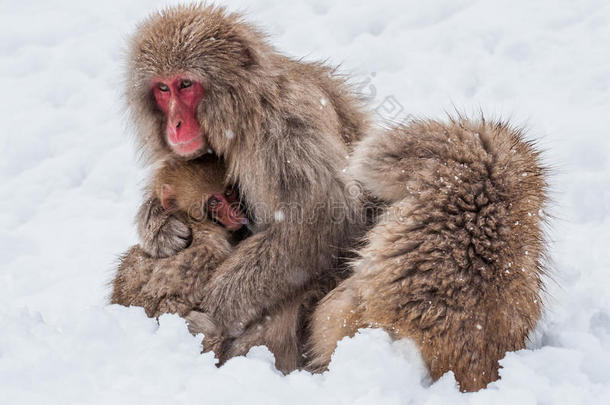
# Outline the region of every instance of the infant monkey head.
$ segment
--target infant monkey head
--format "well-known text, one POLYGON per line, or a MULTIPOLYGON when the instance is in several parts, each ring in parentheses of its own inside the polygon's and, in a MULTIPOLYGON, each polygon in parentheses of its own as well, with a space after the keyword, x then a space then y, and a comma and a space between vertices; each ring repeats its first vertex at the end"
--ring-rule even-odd
POLYGON ((155 193, 165 210, 174 210, 186 213, 191 220, 204 220, 208 215, 231 231, 236 231, 249 222, 240 207, 236 190, 231 186, 227 186, 225 182, 226 174, 226 169, 220 160, 207 156, 198 159, 189 161, 167 161, 157 172, 155 178, 155 193))

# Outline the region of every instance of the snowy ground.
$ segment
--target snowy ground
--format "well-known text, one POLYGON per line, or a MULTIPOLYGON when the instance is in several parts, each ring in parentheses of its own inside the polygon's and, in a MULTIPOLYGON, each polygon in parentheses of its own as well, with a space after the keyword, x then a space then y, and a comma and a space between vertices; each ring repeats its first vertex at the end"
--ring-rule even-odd
POLYGON ((191 403, 289 403, 570 404, 610 403, 610 93, 610 6, 607 1, 417 1, 313 1, 298 3, 266 0, 229 2, 230 9, 245 9, 251 19, 272 33, 272 41, 287 54, 314 59, 328 58, 363 82, 362 91, 371 95, 371 105, 383 119, 401 119, 410 115, 440 117, 447 111, 483 112, 527 126, 532 137, 540 138, 555 174, 551 255, 554 281, 549 284, 548 310, 528 350, 508 354, 502 362, 501 380, 475 394, 460 394, 450 373, 431 386, 415 350, 407 343, 391 343, 381 331, 369 331, 341 344, 328 374, 314 376, 300 371, 283 378, 273 368, 269 354, 262 348, 217 370, 210 355, 200 355, 199 339, 190 336, 179 317, 165 316, 158 325, 139 309, 105 305, 117 255, 137 240, 132 222, 146 170, 136 163, 134 145, 124 117, 120 86, 124 42, 136 22, 160 4, 144 0, 103 2, 59 1, 0 1, 0 77, 1 81, 0 184, 0 404, 191 403))

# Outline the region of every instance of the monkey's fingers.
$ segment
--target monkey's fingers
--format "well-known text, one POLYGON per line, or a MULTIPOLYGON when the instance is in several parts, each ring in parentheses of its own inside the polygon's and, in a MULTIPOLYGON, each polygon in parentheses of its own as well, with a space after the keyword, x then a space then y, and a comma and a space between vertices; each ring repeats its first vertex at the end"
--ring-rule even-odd
POLYGON ((195 335, 201 333, 207 338, 219 337, 222 333, 221 327, 218 327, 214 319, 208 314, 203 312, 195 311, 190 311, 184 318, 187 322, 187 326, 190 332, 195 335))
POLYGON ((187 321, 187 326, 190 332, 193 334, 203 333, 204 337, 202 344, 203 348, 202 353, 213 351, 219 361, 218 367, 226 360, 223 359, 225 350, 223 348, 225 345, 225 338, 222 333, 222 329, 218 327, 213 318, 207 313, 196 311, 192 311, 183 318, 187 321))
POLYGON ((185 249, 192 243, 192 232, 189 226, 179 217, 175 215, 170 215, 162 228, 160 228, 155 238, 151 242, 152 244, 151 249, 156 253, 156 257, 167 257, 172 256, 185 249))
POLYGON ((165 211, 158 200, 154 199, 149 202, 147 207, 141 215, 142 219, 142 223, 139 229, 142 249, 151 256, 155 258, 163 258, 172 256, 188 247, 192 241, 192 232, 184 216, 178 213, 172 213, 165 211))

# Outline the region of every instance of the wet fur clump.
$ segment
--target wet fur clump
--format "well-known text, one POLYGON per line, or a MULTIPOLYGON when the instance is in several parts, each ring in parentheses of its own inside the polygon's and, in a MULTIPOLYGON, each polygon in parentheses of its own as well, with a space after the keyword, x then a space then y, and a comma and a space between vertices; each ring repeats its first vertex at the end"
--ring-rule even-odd
POLYGON ((457 119, 447 123, 425 120, 369 135, 356 149, 351 171, 371 193, 388 204, 378 223, 366 234, 366 245, 352 264, 353 274, 326 297, 315 311, 310 349, 310 369, 319 371, 325 369, 339 339, 355 334, 360 327, 383 327, 394 339, 411 338, 418 346, 434 380, 452 369, 463 391, 479 390, 498 378, 498 361, 509 351, 523 349, 529 333, 540 317, 544 248, 541 211, 546 201, 545 169, 534 146, 524 140, 521 132, 503 123, 457 119))

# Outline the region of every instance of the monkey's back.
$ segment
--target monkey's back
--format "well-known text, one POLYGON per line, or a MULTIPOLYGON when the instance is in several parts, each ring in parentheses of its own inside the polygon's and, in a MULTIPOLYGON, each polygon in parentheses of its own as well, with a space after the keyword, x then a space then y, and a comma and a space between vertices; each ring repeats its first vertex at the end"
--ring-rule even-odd
POLYGON ((421 121, 371 136, 359 146, 355 155, 354 173, 372 193, 389 203, 379 222, 366 236, 366 245, 353 265, 354 274, 323 300, 315 315, 313 352, 318 356, 312 367, 323 367, 327 361, 329 348, 316 343, 352 334, 360 327, 382 327, 395 338, 410 337, 418 345, 434 379, 452 369, 463 390, 476 390, 497 379, 498 362, 506 352, 521 349, 541 313, 540 291, 544 248, 540 212, 546 200, 544 172, 534 147, 523 140, 519 132, 503 124, 460 120, 446 124, 433 121, 421 121))

